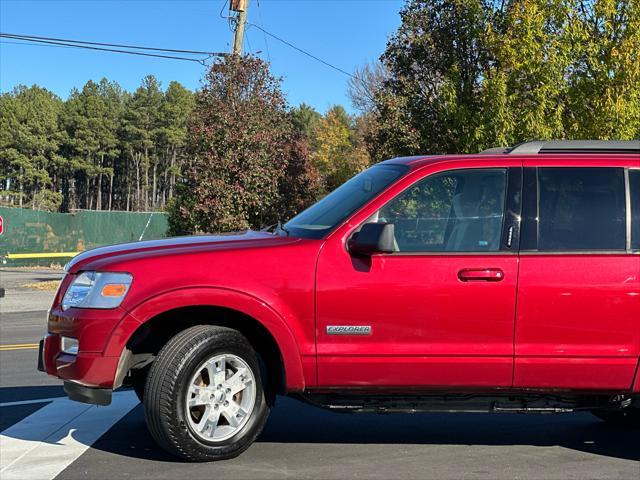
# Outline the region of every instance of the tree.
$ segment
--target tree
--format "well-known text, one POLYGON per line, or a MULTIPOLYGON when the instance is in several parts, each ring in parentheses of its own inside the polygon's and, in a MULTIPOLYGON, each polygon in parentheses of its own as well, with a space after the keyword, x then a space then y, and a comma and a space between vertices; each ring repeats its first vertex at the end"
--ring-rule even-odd
POLYGON ((314 129, 311 160, 323 179, 326 191, 332 191, 354 175, 368 166, 369 158, 365 151, 355 145, 354 126, 353 120, 341 106, 333 106, 328 111, 317 123, 314 129))
MULTIPOLYGON (((92 81, 87 82, 81 91, 73 90, 65 106, 65 125, 67 136, 68 152, 74 160, 74 166, 69 173, 74 174, 79 171, 84 179, 84 208, 101 210, 103 206, 103 177, 113 178, 113 163, 120 153, 118 131, 122 115, 122 91, 118 85, 103 78, 98 84, 92 81)), ((109 208, 111 207, 112 181, 110 181, 109 198, 109 208)), ((75 177, 70 187, 75 198, 75 177)), ((76 205, 73 200, 71 206, 76 205)))
POLYGON ((290 112, 292 122, 297 131, 299 131, 308 141, 312 141, 314 129, 321 117, 321 115, 312 107, 303 102, 297 107, 292 108, 290 112))
MULTIPOLYGON (((124 147, 135 170, 135 209, 143 209, 147 212, 152 205, 155 206, 157 179, 158 161, 156 145, 160 135, 160 110, 163 100, 163 94, 160 88, 160 84, 154 76, 150 75, 144 78, 141 85, 127 101, 123 125, 124 147), (152 192, 149 196, 150 179, 149 174, 150 168, 152 172, 152 192)), ((131 202, 130 187, 127 192, 127 205, 131 202)))
POLYGON ((482 110, 479 116, 480 122, 477 127, 476 148, 481 149, 497 145, 510 145, 526 140, 564 138, 563 118, 568 90, 566 79, 570 73, 570 67, 574 53, 572 43, 568 34, 570 5, 566 0, 523 0, 512 2, 500 20, 488 25, 486 38, 487 48, 491 51, 492 65, 485 70, 479 95, 482 100, 482 110))
POLYGON ((577 138, 624 139, 640 138, 640 0, 596 0, 592 2, 575 1, 576 7, 571 14, 570 32, 573 44, 578 46, 574 55, 573 69, 574 73, 569 80, 568 106, 565 110, 565 127, 569 136, 577 138))
MULTIPOLYGON (((279 80, 272 76, 266 63, 252 56, 230 56, 212 66, 206 77, 201 91, 197 92, 195 107, 189 124, 188 142, 191 161, 185 168, 183 179, 177 186, 177 194, 170 206, 169 222, 172 233, 185 233, 236 230, 263 226, 274 221, 280 206, 280 193, 286 186, 283 182, 286 169, 294 166, 290 160, 299 137, 295 136, 279 80)), ((298 154, 305 155, 301 149, 298 154)))
POLYGON ((164 205, 173 195, 176 182, 176 177, 180 171, 187 139, 187 123, 194 106, 194 95, 179 83, 172 81, 166 91, 160 109, 160 119, 158 136, 160 145, 158 150, 162 152, 163 158, 163 183, 162 193, 158 199, 154 193, 155 205, 164 205))
POLYGON ((272 218, 286 220, 296 215, 316 201, 322 193, 323 187, 323 182, 320 174, 311 161, 308 140, 298 133, 293 133, 289 148, 287 166, 278 186, 278 200, 272 218))
POLYGON ((489 59, 489 55, 483 37, 493 13, 487 0, 411 0, 400 13, 402 24, 389 41, 381 59, 388 73, 383 87, 374 95, 381 126, 375 151, 390 156, 413 153, 417 151, 440 153, 468 151, 473 143, 476 119, 480 110, 479 99, 476 94, 489 59))
POLYGON ((367 63, 362 67, 355 70, 354 76, 349 79, 348 84, 348 95, 354 108, 362 113, 370 112, 376 109, 376 96, 382 89, 388 77, 388 73, 385 66, 382 62, 367 63))
POLYGON ((640 128, 640 0, 513 0, 505 3, 482 0, 410 0, 401 12, 402 24, 391 38, 381 59, 388 74, 365 113, 375 119, 366 137, 369 151, 375 157, 428 153, 475 152, 491 146, 510 145, 532 139, 572 138, 611 139, 637 138, 640 128))
POLYGON ((59 127, 59 121, 62 105, 61 100, 48 90, 35 86, 30 87, 18 86, 11 93, 0 95, 0 164, 2 171, 0 182, 3 186, 5 197, 12 198, 17 197, 18 205, 21 207, 29 203, 32 208, 38 207, 38 202, 31 201, 38 193, 52 188, 57 189, 59 185, 58 167, 64 160, 58 155, 62 138, 59 127))

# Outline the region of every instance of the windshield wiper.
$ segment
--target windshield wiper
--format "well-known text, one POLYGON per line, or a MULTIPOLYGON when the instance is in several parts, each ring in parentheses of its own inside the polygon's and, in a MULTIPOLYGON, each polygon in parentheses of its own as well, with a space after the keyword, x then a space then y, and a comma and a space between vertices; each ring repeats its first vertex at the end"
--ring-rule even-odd
POLYGON ((268 233, 272 231, 277 228, 278 224, 271 224, 260 229, 259 231, 262 232, 268 233))
POLYGON ((286 236, 290 236, 290 231, 282 225, 281 221, 279 220, 278 220, 276 228, 276 232, 279 231, 280 231, 284 232, 286 236))
POLYGON ((276 224, 273 224, 265 227, 260 230, 262 232, 273 232, 274 235, 279 233, 280 232, 284 232, 286 236, 290 236, 290 232, 287 228, 283 226, 282 222, 279 219, 276 224))

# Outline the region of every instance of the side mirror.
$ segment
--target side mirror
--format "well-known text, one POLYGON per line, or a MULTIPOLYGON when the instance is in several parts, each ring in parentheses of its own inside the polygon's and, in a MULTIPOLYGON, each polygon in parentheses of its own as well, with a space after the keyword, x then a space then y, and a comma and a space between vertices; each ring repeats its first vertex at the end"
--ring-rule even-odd
POLYGON ((366 223, 361 227, 360 231, 354 234, 348 242, 348 248, 351 254, 369 255, 377 253, 390 253, 394 252, 394 225, 389 223, 366 223))

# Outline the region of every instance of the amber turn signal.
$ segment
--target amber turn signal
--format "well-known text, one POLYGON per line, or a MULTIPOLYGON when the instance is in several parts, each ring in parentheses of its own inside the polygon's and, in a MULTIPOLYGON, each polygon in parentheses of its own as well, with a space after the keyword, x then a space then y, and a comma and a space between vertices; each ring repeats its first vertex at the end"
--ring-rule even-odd
POLYGON ((119 297, 124 295, 127 289, 127 286, 123 284, 108 284, 103 287, 102 292, 101 291, 102 296, 111 297, 119 297))

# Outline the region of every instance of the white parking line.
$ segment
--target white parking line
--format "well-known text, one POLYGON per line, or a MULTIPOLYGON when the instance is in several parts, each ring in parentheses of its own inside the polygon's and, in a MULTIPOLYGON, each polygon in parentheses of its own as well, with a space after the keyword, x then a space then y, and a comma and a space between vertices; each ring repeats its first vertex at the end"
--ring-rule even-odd
POLYGON ((81 455, 112 426, 138 404, 138 399, 132 391, 114 393, 112 404, 106 407, 100 407, 71 401, 64 397, 54 399, 51 403, 0 433, 0 476, 1 480, 24 479, 52 479, 77 459, 81 455))

